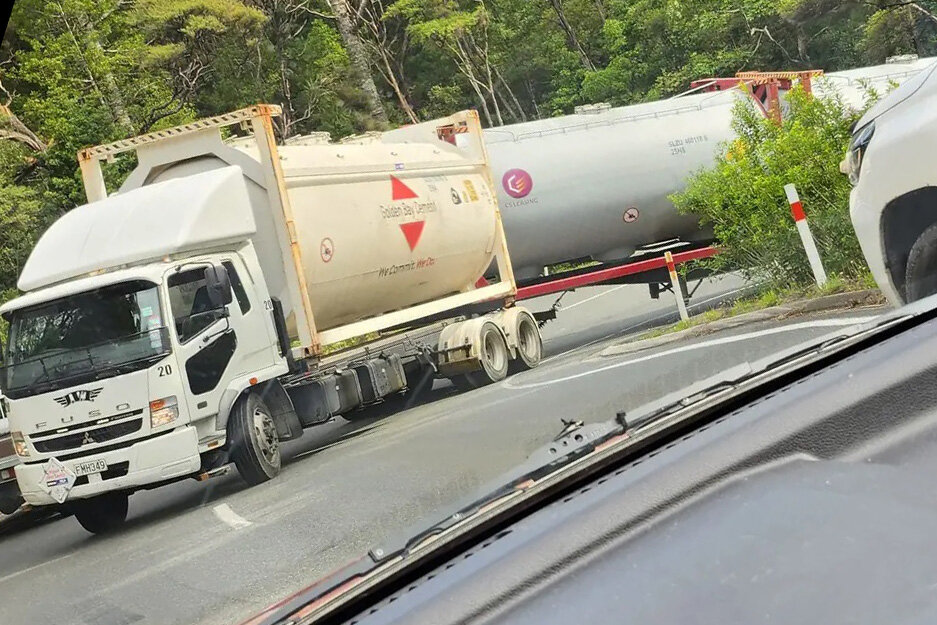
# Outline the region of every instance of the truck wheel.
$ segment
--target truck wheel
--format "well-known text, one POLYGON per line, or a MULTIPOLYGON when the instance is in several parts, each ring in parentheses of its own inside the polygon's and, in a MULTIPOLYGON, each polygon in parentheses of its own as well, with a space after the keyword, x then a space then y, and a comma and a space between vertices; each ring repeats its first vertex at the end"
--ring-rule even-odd
POLYGON ((526 314, 520 314, 517 319, 516 335, 517 339, 517 358, 510 363, 509 370, 511 374, 534 368, 539 364, 542 356, 542 338, 537 325, 533 318, 526 314))
POLYGON ((910 251, 906 267, 905 282, 905 292, 907 301, 912 302, 937 293, 937 223, 925 230, 916 241, 910 251))
POLYGON ((90 499, 75 501, 71 507, 77 520, 86 531, 95 534, 105 534, 113 531, 123 525, 127 518, 129 498, 128 494, 112 493, 90 499))
POLYGON ((271 479, 279 473, 281 466, 281 456, 278 436, 275 423, 268 408, 260 397, 253 393, 249 393, 237 402, 229 418, 228 429, 231 442, 231 458, 243 479, 251 486, 258 485, 271 479))
POLYGON ((19 509, 23 503, 23 498, 11 496, 9 497, 0 497, 0 514, 11 515, 19 509))
MULTIPOLYGON (((467 380, 476 388, 502 380, 507 376, 509 363, 509 352, 503 335, 497 325, 492 322, 487 322, 482 325, 479 333, 480 345, 480 358, 482 366, 480 370, 471 372, 466 375, 467 380)), ((459 387, 459 382, 455 383, 459 387)))

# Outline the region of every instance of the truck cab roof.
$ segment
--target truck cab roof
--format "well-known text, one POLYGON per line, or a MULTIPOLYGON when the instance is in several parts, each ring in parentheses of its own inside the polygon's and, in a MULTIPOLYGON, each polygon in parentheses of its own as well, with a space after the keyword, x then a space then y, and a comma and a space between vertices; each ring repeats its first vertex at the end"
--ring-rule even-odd
POLYGON ((42 236, 27 260, 18 282, 19 290, 30 292, 82 276, 150 261, 189 251, 199 250, 244 240, 257 232, 240 167, 226 167, 220 169, 149 185, 73 209, 57 220, 42 236))

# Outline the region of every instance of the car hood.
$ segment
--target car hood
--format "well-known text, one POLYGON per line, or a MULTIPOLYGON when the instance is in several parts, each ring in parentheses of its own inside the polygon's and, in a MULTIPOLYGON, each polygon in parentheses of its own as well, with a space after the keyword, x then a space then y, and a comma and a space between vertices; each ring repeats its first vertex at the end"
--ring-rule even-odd
POLYGON ((916 75, 903 83, 877 102, 866 112, 855 126, 856 130, 860 129, 877 118, 894 108, 922 89, 929 91, 937 91, 937 61, 921 71, 916 75))

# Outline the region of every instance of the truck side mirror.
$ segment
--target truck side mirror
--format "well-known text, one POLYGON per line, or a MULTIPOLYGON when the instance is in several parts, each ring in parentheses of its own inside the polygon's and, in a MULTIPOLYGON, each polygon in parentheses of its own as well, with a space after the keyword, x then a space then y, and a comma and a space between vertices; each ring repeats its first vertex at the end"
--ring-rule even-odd
POLYGON ((230 278, 225 268, 220 265, 211 265, 205 269, 205 284, 208 298, 214 308, 220 309, 225 307, 232 302, 233 298, 230 278))

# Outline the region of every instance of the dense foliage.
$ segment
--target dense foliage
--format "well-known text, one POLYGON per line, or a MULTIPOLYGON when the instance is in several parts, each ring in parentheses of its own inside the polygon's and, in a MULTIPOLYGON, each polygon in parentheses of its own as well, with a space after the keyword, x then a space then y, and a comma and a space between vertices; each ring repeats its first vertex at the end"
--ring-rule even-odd
MULTIPOLYGON (((789 94, 790 111, 780 126, 766 118, 747 101, 741 100, 736 105, 733 124, 739 139, 726 147, 714 168, 700 172, 689 180, 686 190, 672 197, 679 210, 701 216, 703 222, 711 224, 722 245, 723 253, 706 262, 715 269, 740 269, 754 279, 779 287, 811 284, 813 276, 786 198, 784 185, 795 184, 807 215, 809 224, 827 273, 847 279, 860 278, 867 270, 848 215, 850 182, 838 169, 851 137, 850 129, 860 114, 835 97, 814 98, 797 88, 789 94)), ((867 106, 879 95, 870 90, 867 97, 867 106)))
POLYGON ((749 69, 840 68, 880 62, 898 53, 935 54, 937 0, 910 2, 894 0, 17 0, 0 51, 0 298, 12 292, 16 276, 34 239, 51 220, 83 199, 74 156, 78 148, 262 101, 281 103, 285 112, 276 129, 283 136, 322 130, 341 135, 429 118, 467 107, 477 108, 486 124, 494 125, 567 113, 576 105, 600 100, 620 105, 683 92, 691 79, 749 69))

